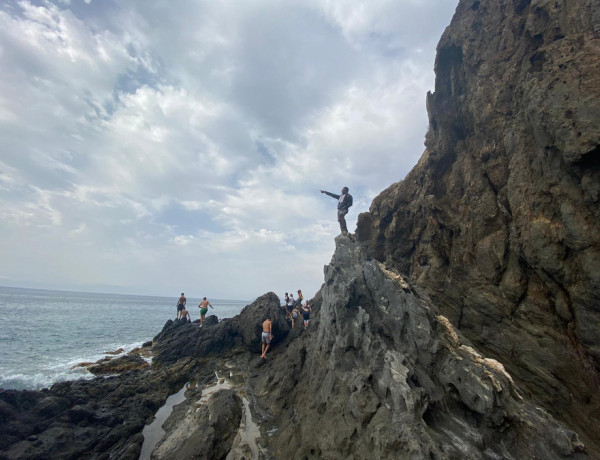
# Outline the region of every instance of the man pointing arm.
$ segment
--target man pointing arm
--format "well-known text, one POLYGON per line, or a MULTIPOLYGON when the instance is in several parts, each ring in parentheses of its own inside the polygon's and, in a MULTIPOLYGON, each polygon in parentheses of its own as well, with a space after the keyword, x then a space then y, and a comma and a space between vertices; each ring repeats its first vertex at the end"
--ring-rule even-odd
POLYGON ((320 192, 324 194, 328 195, 338 200, 338 206, 337 204, 338 214, 338 220, 342 234, 348 234, 347 227, 345 219, 345 215, 348 213, 349 207, 351 207, 353 203, 353 197, 348 193, 349 191, 348 187, 343 187, 341 195, 339 195, 322 190, 320 192))

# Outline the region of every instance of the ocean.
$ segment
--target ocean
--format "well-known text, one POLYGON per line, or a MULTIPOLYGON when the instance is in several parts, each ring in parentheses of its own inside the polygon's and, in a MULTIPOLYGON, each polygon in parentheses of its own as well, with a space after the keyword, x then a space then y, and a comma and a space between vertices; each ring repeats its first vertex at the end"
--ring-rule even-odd
MULTIPOLYGON (((94 377, 84 368, 74 366, 83 362, 94 362, 106 356, 106 353, 121 349, 126 353, 150 340, 158 334, 169 319, 175 319, 178 295, 171 297, 160 297, 56 291, 0 287, 0 389, 41 389, 60 381, 94 377)), ((208 316, 214 314, 220 319, 235 317, 249 301, 209 299, 214 308, 209 310, 208 316)), ((193 320, 199 319, 198 299, 188 298, 188 308, 193 320)))

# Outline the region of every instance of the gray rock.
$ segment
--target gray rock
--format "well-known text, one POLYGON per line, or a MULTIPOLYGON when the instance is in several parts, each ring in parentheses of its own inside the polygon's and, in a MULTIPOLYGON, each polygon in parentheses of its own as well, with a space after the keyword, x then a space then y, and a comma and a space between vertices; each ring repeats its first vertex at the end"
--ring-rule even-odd
POLYGON ((268 439, 268 448, 275 458, 323 457, 328 458, 557 458, 576 455, 583 447, 575 433, 523 397, 522 392, 500 362, 481 355, 428 299, 419 294, 404 277, 367 256, 359 244, 346 237, 337 237, 337 248, 330 265, 326 267, 319 322, 319 327, 285 350, 271 366, 272 371, 264 371, 251 382, 255 399, 279 430, 268 439), (294 407, 292 419, 288 407, 294 407))

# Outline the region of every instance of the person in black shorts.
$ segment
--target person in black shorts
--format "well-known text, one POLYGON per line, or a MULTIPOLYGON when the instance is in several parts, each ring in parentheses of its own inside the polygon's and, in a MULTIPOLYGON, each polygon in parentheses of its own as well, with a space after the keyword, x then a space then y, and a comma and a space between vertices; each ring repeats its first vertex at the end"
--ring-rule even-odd
POLYGON ((185 308, 187 300, 183 292, 182 292, 177 304, 177 310, 176 319, 180 319, 181 315, 181 313, 185 308))

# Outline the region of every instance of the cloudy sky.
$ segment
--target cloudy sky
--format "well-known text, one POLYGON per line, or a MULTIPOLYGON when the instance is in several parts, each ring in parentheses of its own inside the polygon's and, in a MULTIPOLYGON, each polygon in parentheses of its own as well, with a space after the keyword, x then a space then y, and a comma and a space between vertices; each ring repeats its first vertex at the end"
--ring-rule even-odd
POLYGON ((354 230, 358 213, 367 211, 373 198, 391 183, 401 180, 421 157, 427 124, 424 96, 433 88, 435 48, 456 7, 457 0, 128 0, 7 1, 0 2, 0 285, 25 287, 176 296, 184 290, 189 296, 251 300, 268 291, 283 293, 301 288, 308 299, 319 289, 339 231, 335 200, 319 193, 320 188, 337 193, 347 184, 355 199, 347 219, 350 231, 354 230))

